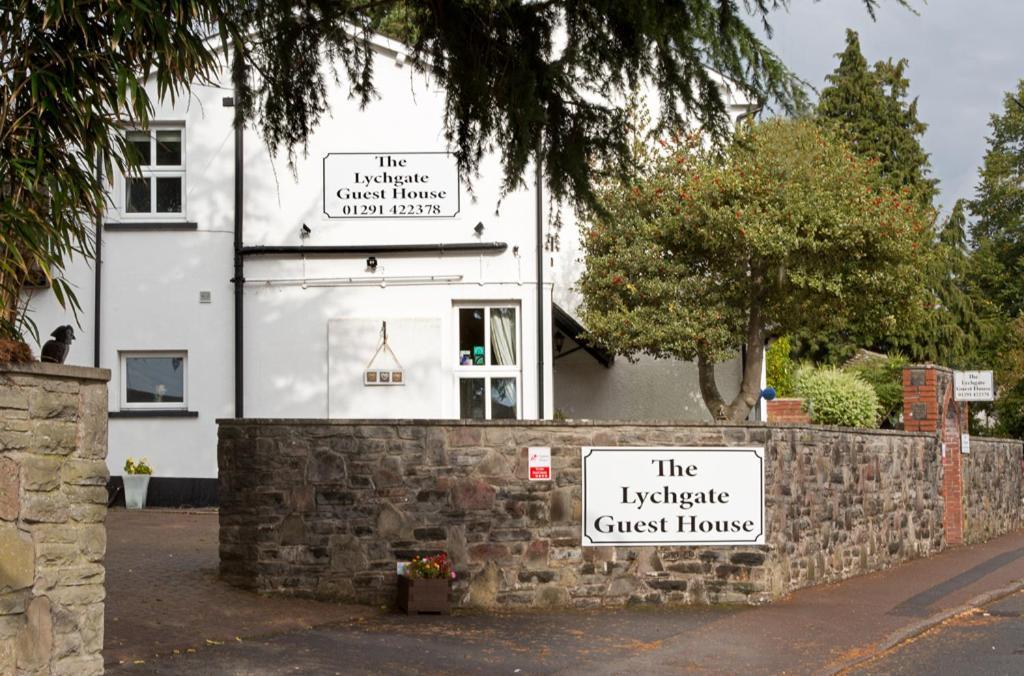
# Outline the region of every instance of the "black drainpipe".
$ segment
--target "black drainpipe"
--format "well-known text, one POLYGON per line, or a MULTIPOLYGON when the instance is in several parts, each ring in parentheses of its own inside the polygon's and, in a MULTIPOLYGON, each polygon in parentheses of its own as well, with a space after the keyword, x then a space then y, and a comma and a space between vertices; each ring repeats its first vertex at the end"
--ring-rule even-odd
POLYGON ((538 375, 538 419, 544 419, 544 395, 545 379, 544 374, 545 362, 544 357, 545 341, 544 318, 544 298, 543 283, 544 279, 543 264, 544 253, 543 238, 543 203, 542 184, 543 178, 541 161, 540 144, 536 154, 536 241, 537 249, 536 272, 537 335, 538 375))
MULTIPOLYGON (((236 108, 234 124, 234 238, 233 250, 234 256, 234 275, 231 281, 234 283, 234 368, 235 418, 244 418, 244 399, 243 318, 244 259, 242 255, 243 229, 243 125, 236 108)), ((232 103, 237 106, 237 98, 232 103)), ((235 93, 237 97, 237 87, 235 93)))
MULTIPOLYGON (((101 308, 101 277, 102 255, 102 236, 103 220, 102 213, 97 215, 95 226, 95 246, 94 269, 95 280, 94 289, 94 367, 100 368, 100 348, 101 332, 100 328, 101 308)), ((97 180, 102 181, 102 161, 98 156, 96 164, 96 174, 97 180)))

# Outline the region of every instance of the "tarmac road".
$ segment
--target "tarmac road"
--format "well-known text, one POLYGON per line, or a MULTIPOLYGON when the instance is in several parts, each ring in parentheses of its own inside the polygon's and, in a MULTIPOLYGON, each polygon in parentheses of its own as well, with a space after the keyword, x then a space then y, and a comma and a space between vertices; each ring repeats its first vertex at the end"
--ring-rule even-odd
POLYGON ((501 614, 461 613, 450 616, 408 616, 392 614, 321 626, 253 640, 234 641, 196 651, 108 669, 108 673, 129 674, 220 676, 266 676, 291 673, 314 674, 512 674, 589 673, 599 671, 602 664, 657 650, 681 632, 693 631, 730 614, 746 612, 750 609, 686 608, 501 614))

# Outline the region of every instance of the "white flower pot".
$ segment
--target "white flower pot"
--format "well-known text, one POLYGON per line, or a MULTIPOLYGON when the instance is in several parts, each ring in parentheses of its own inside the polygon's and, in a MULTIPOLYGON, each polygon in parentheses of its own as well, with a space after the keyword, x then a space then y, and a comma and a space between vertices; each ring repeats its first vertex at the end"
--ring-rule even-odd
POLYGON ((125 494, 125 502, 127 509, 141 509, 145 507, 150 476, 146 474, 124 474, 123 479, 125 494))

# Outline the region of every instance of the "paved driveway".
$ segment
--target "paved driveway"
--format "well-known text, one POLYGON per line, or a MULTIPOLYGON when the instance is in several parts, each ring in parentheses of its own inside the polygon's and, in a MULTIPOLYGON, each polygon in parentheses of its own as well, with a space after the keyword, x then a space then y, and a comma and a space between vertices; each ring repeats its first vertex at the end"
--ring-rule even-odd
POLYGON ((196 512, 161 510, 128 511, 117 509, 109 511, 107 520, 106 599, 104 656, 107 667, 168 655, 252 637, 269 635, 376 614, 373 608, 296 599, 264 597, 228 586, 218 579, 218 516, 215 510, 196 512))

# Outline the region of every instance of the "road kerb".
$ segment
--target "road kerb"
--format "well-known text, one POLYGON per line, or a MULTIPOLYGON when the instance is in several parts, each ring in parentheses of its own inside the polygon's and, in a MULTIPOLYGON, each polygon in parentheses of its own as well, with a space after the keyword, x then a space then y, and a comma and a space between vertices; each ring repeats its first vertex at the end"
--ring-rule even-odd
POLYGON ((1024 589, 1024 578, 1001 588, 980 594, 962 605, 939 612, 927 618, 904 627, 892 633, 880 642, 876 644, 870 654, 853 658, 838 666, 832 667, 823 673, 831 675, 845 673, 854 668, 877 658, 886 652, 909 640, 918 636, 952 618, 996 601, 1024 589))

